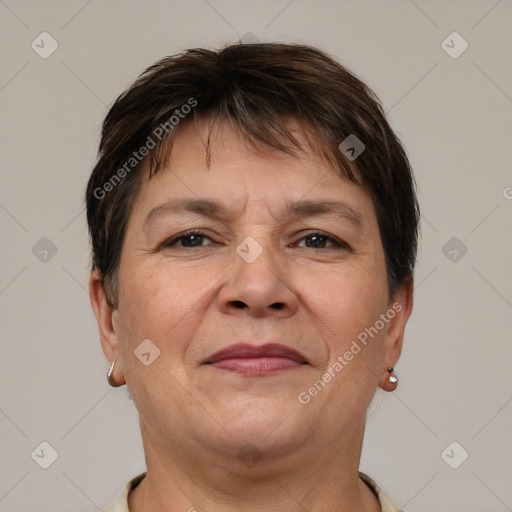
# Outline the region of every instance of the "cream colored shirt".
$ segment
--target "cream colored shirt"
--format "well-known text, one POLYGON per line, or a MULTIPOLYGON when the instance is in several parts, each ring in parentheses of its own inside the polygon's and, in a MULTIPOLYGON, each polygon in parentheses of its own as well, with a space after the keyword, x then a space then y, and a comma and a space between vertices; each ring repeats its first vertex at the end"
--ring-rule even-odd
MULTIPOLYGON (((102 512, 129 512, 128 503, 128 493, 139 484, 147 474, 145 472, 133 478, 121 491, 110 505, 102 512)), ((383 512, 403 512, 395 506, 391 500, 378 486, 370 477, 360 471, 359 474, 360 478, 367 484, 377 497, 380 503, 383 512)))

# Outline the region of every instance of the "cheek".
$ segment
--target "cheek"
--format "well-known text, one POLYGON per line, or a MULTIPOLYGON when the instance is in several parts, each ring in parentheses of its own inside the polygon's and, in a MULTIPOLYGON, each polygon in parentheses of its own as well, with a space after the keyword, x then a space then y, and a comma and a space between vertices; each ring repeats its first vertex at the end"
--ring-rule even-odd
POLYGON ((130 322, 129 345, 132 349, 144 339, 149 338, 159 347, 162 356, 172 358, 180 357, 201 321, 208 303, 208 292, 213 290, 219 279, 215 272, 209 272, 205 269, 179 268, 164 262, 159 263, 134 265, 131 273, 126 272, 123 289, 122 302, 124 306, 122 310, 123 316, 130 322))
MULTIPOLYGON (((332 409, 333 421, 338 421, 342 416, 348 421, 353 421, 364 413, 372 398, 379 380, 384 350, 384 342, 387 324, 381 324, 380 315, 386 312, 387 298, 387 288, 384 280, 375 280, 373 273, 354 270, 350 272, 342 271, 312 280, 304 278, 305 289, 314 290, 308 294, 307 303, 311 308, 317 331, 321 334, 325 345, 327 358, 318 366, 321 373, 318 378, 327 383, 325 389, 318 393, 317 407, 323 407, 321 403, 329 403, 328 409, 332 409), (317 286, 312 286, 315 280, 317 286)), ((315 392, 315 384, 312 380, 306 389, 315 392)))
POLYGON ((320 325, 324 325, 326 331, 330 333, 330 337, 345 342, 350 341, 366 328, 374 324, 381 313, 385 311, 387 294, 386 283, 382 278, 378 278, 374 272, 370 273, 360 268, 347 268, 312 275, 307 273, 302 273, 298 288, 303 291, 305 304, 313 310, 319 321, 320 325))
POLYGON ((201 294, 204 294, 204 286, 198 286, 193 280, 194 276, 176 272, 167 265, 155 265, 151 267, 143 265, 134 266, 131 272, 125 272, 120 303, 120 321, 129 322, 129 330, 124 330, 121 347, 124 364, 127 372, 126 380, 134 401, 140 414, 151 424, 158 424, 160 417, 165 417, 178 424, 180 419, 175 417, 179 402, 186 400, 179 382, 186 382, 186 369, 183 364, 184 354, 194 334, 201 315, 201 294), (144 355, 149 352, 149 356, 144 363, 144 355), (160 411, 156 417, 154 411, 160 411))

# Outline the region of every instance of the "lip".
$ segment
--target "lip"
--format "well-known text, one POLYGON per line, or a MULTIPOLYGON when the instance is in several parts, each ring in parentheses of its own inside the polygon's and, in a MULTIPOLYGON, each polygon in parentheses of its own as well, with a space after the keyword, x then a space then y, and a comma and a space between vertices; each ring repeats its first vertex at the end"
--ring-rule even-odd
POLYGON ((308 363, 302 354, 296 350, 280 344, 272 343, 257 346, 243 343, 239 343, 224 348, 216 352, 207 359, 203 364, 209 364, 216 368, 242 373, 251 374, 260 373, 274 373, 280 371, 296 368, 308 363))

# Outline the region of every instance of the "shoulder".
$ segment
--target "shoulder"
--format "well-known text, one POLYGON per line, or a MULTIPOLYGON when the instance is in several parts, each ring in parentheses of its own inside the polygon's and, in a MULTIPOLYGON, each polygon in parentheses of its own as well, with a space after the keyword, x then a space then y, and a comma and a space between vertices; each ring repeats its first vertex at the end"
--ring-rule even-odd
POLYGON ((131 479, 123 488, 114 499, 110 505, 105 509, 101 512, 129 512, 128 503, 128 496, 131 490, 135 488, 144 478, 146 476, 146 472, 144 472, 131 479))
POLYGON ((359 476, 368 486, 374 493, 377 497, 380 503, 383 512, 402 512, 392 501, 388 495, 380 488, 374 480, 364 473, 359 472, 359 476))

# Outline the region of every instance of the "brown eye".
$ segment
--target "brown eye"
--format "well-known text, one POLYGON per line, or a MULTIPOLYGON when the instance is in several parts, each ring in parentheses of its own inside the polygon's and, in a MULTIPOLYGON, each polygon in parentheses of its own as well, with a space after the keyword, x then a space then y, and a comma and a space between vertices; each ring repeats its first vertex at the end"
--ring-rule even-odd
POLYGON ((305 247, 309 248, 322 249, 330 249, 334 248, 345 249, 349 249, 349 246, 345 243, 333 237, 328 235, 321 232, 315 232, 309 234, 301 239, 306 241, 305 247))
POLYGON ((189 234, 180 237, 181 242, 183 247, 192 247, 201 246, 204 238, 202 235, 194 234, 189 234))
POLYGON ((311 235, 305 238, 306 242, 306 247, 323 248, 325 247, 325 245, 328 241, 328 237, 327 237, 320 235, 311 235))
POLYGON ((211 245, 202 243, 206 240, 210 240, 211 239, 199 231, 189 231, 181 234, 164 243, 163 247, 173 247, 177 246, 181 248, 189 248, 202 247, 205 245, 211 245))

